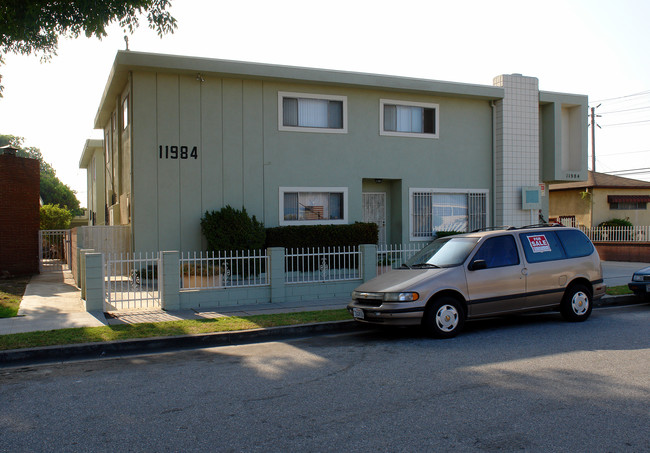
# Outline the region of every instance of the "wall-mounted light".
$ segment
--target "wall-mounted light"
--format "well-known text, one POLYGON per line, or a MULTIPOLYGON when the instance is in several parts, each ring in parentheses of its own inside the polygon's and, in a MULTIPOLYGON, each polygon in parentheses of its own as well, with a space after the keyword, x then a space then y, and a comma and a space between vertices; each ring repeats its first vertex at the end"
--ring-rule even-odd
POLYGON ((383 182, 383 179, 379 178, 377 178, 373 181, 375 181, 375 183, 380 184, 383 182))

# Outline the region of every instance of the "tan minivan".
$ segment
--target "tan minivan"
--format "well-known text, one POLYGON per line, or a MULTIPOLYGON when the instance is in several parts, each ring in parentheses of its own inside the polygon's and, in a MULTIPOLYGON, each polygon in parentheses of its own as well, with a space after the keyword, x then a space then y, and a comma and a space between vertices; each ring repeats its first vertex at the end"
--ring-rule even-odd
POLYGON ((531 226, 533 227, 491 229, 441 238, 432 242, 398 268, 362 284, 354 291, 348 309, 355 319, 362 322, 390 325, 422 325, 433 337, 449 338, 458 334, 466 319, 470 319, 539 310, 558 309, 566 320, 577 322, 586 320, 591 313, 593 300, 597 300, 605 294, 601 265, 597 251, 587 236, 578 229, 554 225, 531 226))

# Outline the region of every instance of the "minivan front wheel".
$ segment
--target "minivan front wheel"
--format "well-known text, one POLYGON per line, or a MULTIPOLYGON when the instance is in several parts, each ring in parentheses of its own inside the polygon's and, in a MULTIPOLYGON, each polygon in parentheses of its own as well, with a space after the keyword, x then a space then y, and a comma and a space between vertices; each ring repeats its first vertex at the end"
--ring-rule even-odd
POLYGON ((423 325, 428 334, 436 338, 451 338, 457 335, 462 329, 465 319, 465 312, 460 302, 456 298, 445 296, 432 301, 425 310, 423 320, 423 325))
POLYGON ((562 315, 567 321, 576 322, 584 321, 590 316, 592 309, 592 300, 591 293, 587 287, 580 284, 573 285, 566 291, 560 306, 560 311, 562 315))

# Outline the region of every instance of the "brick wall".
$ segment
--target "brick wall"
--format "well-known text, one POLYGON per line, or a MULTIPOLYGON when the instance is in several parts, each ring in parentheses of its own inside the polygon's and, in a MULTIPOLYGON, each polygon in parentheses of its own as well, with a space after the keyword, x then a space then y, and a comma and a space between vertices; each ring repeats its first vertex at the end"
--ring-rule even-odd
POLYGON ((601 260, 610 261, 637 262, 650 263, 650 243, 629 243, 593 242, 599 254, 601 260))
POLYGON ((38 256, 38 235, 40 222, 39 203, 40 181, 40 169, 38 160, 18 157, 6 154, 0 154, 0 275, 21 275, 38 273, 39 269, 38 256))

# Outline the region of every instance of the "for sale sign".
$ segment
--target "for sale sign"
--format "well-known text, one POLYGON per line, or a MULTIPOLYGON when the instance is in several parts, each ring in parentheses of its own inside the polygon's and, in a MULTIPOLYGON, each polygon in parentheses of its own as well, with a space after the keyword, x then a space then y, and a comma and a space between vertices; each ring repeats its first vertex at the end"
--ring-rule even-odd
POLYGON ((551 250, 550 246, 547 239, 545 235, 534 235, 528 236, 528 240, 532 249, 533 253, 537 253, 550 252, 551 250))

